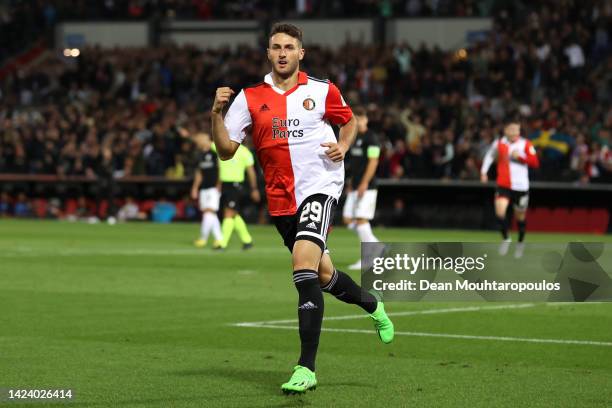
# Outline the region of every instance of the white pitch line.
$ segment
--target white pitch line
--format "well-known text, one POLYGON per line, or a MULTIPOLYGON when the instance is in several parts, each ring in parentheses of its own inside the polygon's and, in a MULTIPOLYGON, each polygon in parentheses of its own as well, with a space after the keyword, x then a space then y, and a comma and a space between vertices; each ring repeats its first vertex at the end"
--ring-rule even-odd
MULTIPOLYGON (((409 332, 395 331, 396 335, 424 337, 450 338, 455 339, 483 340, 517 342, 540 343, 587 345, 612 347, 612 342, 594 341, 587 340, 555 339, 526 338, 499 336, 488 336, 468 335, 441 333, 409 332)), ((344 333, 348 333, 371 334, 376 333, 372 330, 354 329, 328 328, 322 328, 322 331, 344 333)), ((244 325, 241 327, 265 328, 276 329, 299 330, 297 326, 286 326, 267 324, 252 324, 248 326, 244 325)))
MULTIPOLYGON (((568 344, 602 346, 608 347, 612 346, 612 342, 593 341, 587 340, 555 339, 549 339, 527 338, 500 336, 486 336, 440 333, 408 332, 396 331, 395 334, 406 336, 429 337, 461 339, 502 341, 519 342, 559 344, 568 344)), ((537 304, 529 303, 523 304, 514 304, 487 306, 477 306, 456 308, 432 309, 388 313, 389 316, 398 316, 421 315, 479 311, 507 309, 519 309, 533 307, 537 304)), ((233 326, 240 327, 263 328, 293 330, 298 330, 298 326, 287 326, 281 325, 287 323, 297 323, 298 319, 288 319, 284 320, 279 320, 256 322, 244 322, 231 324, 233 326)), ((341 328, 322 328, 322 331, 332 332, 370 334, 375 332, 372 330, 341 328)), ((360 319, 368 316, 364 314, 358 315, 350 315, 326 317, 324 321, 335 320, 343 320, 360 319)), ((553 305, 562 306, 571 305, 574 303, 557 303, 553 305)))
MULTIPOLYGON (((79 248, 58 250, 48 249, 41 250, 39 249, 13 248, 0 254, 0 258, 32 258, 54 256, 140 256, 157 255, 161 256, 182 255, 213 256, 223 256, 223 253, 217 253, 204 249, 187 248, 165 249, 146 248, 112 249, 79 248)), ((265 249, 258 249, 258 254, 264 253, 273 254, 281 253, 281 250, 269 250, 265 249)), ((231 248, 228 253, 240 250, 231 248)))
MULTIPOLYGON (((439 314, 463 312, 473 312, 490 310, 511 309, 518 309, 534 307, 537 304, 529 303, 522 304, 511 304, 488 306, 478 306, 451 308, 441 308, 418 310, 413 311, 395 312, 386 313, 389 316, 403 316, 420 315, 439 314)), ((297 323, 299 319, 287 319, 283 320, 278 320, 251 322, 234 323, 233 326, 244 327, 254 327, 258 325, 270 325, 290 323, 297 323)), ((356 315, 348 315, 324 317, 324 321, 341 320, 348 320, 359 319, 368 317, 368 315, 363 313, 356 315)))

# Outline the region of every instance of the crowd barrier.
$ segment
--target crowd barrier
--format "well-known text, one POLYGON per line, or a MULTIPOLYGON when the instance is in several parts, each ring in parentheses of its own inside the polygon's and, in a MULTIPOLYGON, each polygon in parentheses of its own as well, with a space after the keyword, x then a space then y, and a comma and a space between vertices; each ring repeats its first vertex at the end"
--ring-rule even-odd
MULTIPOLYGON (((389 180, 379 180, 377 209, 375 222, 381 225, 431 228, 496 229, 496 222, 493 209, 494 183, 483 183, 472 181, 416 180, 411 179, 389 180)), ((122 178, 110 182, 84 177, 60 177, 49 175, 20 175, 0 174, 0 190, 8 193, 12 200, 16 200, 20 192, 33 202, 34 216, 45 217, 48 213, 44 206, 52 199, 61 202, 64 213, 74 211, 76 199, 84 197, 97 215, 105 217, 110 197, 118 208, 129 197, 133 198, 146 213, 156 201, 163 199, 177 204, 177 219, 195 218, 192 211, 185 210, 196 205, 190 198, 191 179, 170 180, 165 178, 143 176, 122 178)), ((546 182, 531 182, 528 223, 529 231, 604 233, 611 232, 610 214, 612 210, 612 184, 577 184, 546 182)), ((246 203, 245 212, 250 222, 262 222, 262 206, 246 203)))

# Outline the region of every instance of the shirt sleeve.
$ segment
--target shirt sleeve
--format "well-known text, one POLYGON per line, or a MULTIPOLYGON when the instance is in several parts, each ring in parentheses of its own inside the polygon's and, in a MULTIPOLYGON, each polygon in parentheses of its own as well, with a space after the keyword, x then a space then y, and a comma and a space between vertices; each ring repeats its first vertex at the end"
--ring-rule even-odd
POLYGON ((353 115, 352 111, 343 98, 338 88, 334 84, 330 82, 325 104, 325 113, 323 117, 326 120, 335 125, 344 125, 351 119, 353 115))
POLYGON ((496 139, 491 145, 484 157, 481 169, 481 174, 487 174, 490 167, 494 161, 497 155, 497 148, 498 142, 496 139))
POLYGON ((519 158, 519 161, 533 168, 539 168, 539 160, 534 147, 528 140, 525 144, 525 148, 519 158))
POLYGON ((251 125, 252 121, 244 91, 242 89, 230 106, 224 120, 224 123, 228 131, 229 139, 238 143, 242 143, 246 135, 245 129, 251 125))
POLYGON ((380 157, 380 145, 378 139, 378 137, 373 133, 369 133, 368 136, 368 142, 367 155, 368 159, 376 159, 380 157))

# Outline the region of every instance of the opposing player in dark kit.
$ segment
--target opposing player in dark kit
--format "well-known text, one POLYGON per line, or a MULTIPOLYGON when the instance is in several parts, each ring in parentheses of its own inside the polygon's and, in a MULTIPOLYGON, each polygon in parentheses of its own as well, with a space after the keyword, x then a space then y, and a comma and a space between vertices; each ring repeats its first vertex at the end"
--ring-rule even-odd
MULTIPOLYGON (((356 232, 361 242, 379 242, 373 233, 370 222, 374 218, 376 207, 377 193, 375 176, 380 154, 380 147, 376 135, 368 129, 368 122, 367 111, 363 108, 359 107, 354 111, 357 122, 357 137, 349 152, 347 159, 350 165, 350 173, 349 182, 350 190, 347 194, 343 210, 343 221, 350 229, 356 232)), ((347 268, 355 270, 361 270, 361 259, 347 268)))
POLYGON ((205 133, 198 133, 193 138, 196 145, 199 150, 198 155, 198 164, 194 176, 191 192, 192 199, 199 201, 199 207, 202 212, 202 220, 200 233, 200 237, 193 242, 195 246, 201 248, 206 246, 209 235, 212 232, 214 239, 213 247, 221 246, 222 236, 220 224, 217 214, 219 209, 220 197, 220 185, 218 159, 216 154, 211 148, 212 142, 209 134, 205 133))

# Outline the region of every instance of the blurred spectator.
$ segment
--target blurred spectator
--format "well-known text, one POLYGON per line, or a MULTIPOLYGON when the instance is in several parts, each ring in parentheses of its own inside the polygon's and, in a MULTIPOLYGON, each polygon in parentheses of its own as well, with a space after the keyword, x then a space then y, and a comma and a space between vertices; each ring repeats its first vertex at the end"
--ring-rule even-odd
POLYGON ((433 158, 434 164, 434 178, 450 178, 452 167, 452 161, 455 156, 454 141, 454 136, 452 130, 449 129, 437 135, 436 143, 434 145, 434 154, 433 158))
POLYGON ((393 152, 390 157, 389 162, 389 169, 391 178, 402 178, 405 174, 405 170, 402 165, 407 154, 406 146, 406 142, 402 139, 397 139, 393 148, 393 152))
POLYGON ((576 145, 572 153, 570 164, 571 170, 575 172, 578 179, 581 183, 586 183, 589 179, 590 167, 592 164, 589 157, 589 147, 586 142, 586 138, 584 134, 580 133, 577 137, 576 141, 576 145))
POLYGON ((62 204, 59 198, 55 197, 53 197, 48 201, 47 206, 45 210, 45 214, 47 218, 59 219, 63 217, 62 208, 62 204))
POLYGON ((404 158, 403 163, 404 172, 408 178, 433 178, 431 151, 429 141, 429 137, 424 137, 420 143, 412 146, 404 158))
POLYGON ((421 118, 418 114, 413 114, 409 108, 407 108, 402 111, 400 115, 400 119, 406 130, 406 140, 408 143, 409 147, 413 147, 417 144, 421 144, 421 139, 426 131, 425 127, 421 123, 421 118))
POLYGON ((590 169, 592 179, 597 182, 608 183, 612 183, 612 152, 608 146, 603 146, 595 141, 592 145, 590 161, 591 165, 590 169))
POLYGON ((176 214, 177 212, 175 205, 164 198, 163 197, 160 201, 156 202, 152 210, 152 221, 158 223, 170 223, 176 214))
POLYGON ((0 193, 0 217, 4 218, 5 217, 9 216, 11 213, 11 201, 9 196, 8 193, 4 191, 0 193))
POLYGON ((65 218, 69 221, 84 221, 88 222, 92 224, 97 223, 99 220, 96 214, 95 209, 96 205, 88 201, 85 196, 82 195, 77 198, 76 208, 74 214, 70 214, 65 218))
POLYGON ((128 197, 125 203, 119 210, 117 216, 119 221, 124 222, 130 220, 144 220, 147 218, 146 214, 140 211, 138 206, 136 202, 134 201, 133 197, 128 197))
POLYGON ((17 199, 14 205, 13 211, 15 217, 23 218, 32 216, 33 214, 31 205, 26 196, 24 192, 18 194, 17 199))
POLYGON ((174 160, 174 166, 168 168, 165 173, 166 178, 173 179, 181 179, 185 177, 185 168, 183 164, 183 156, 180 154, 176 154, 174 160))

